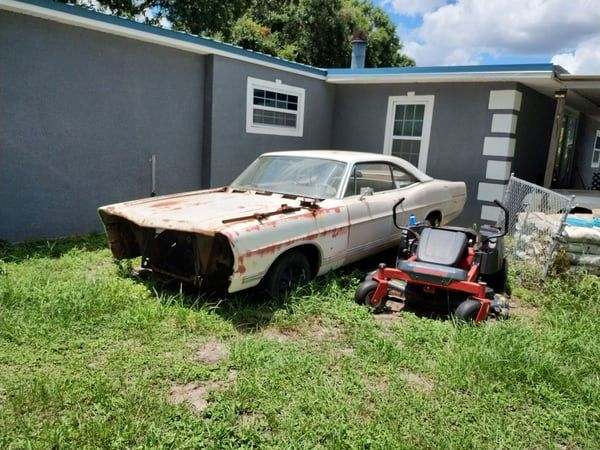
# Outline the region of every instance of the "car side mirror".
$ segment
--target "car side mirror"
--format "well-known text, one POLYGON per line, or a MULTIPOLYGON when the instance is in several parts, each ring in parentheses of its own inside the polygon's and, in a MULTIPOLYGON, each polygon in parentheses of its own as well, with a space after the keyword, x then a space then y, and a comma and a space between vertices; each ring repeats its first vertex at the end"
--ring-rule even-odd
POLYGON ((374 191, 372 187, 362 187, 360 190, 360 200, 364 200, 367 196, 372 196, 374 193, 374 191))

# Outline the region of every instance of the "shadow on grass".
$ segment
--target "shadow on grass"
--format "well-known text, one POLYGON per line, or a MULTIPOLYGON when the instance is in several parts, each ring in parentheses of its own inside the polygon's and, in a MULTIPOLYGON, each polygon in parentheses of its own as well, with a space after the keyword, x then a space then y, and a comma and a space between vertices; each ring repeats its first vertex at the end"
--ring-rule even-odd
MULTIPOLYGON (((288 309, 296 302, 307 295, 321 296, 326 301, 328 287, 333 278, 344 287, 348 287, 356 280, 362 281, 366 273, 375 269, 379 263, 393 264, 396 256, 396 250, 377 254, 331 272, 312 281, 309 285, 299 288, 290 295, 279 298, 272 298, 268 296, 259 288, 254 288, 236 293, 223 296, 217 296, 201 293, 196 289, 179 282, 159 282, 151 276, 147 278, 132 276, 128 267, 124 266, 120 269, 121 276, 129 276, 137 280, 156 293, 160 300, 170 302, 174 296, 179 298, 185 306, 192 308, 209 308, 222 318, 230 322, 240 332, 254 333, 269 325, 277 311, 288 309)), ((353 296, 349 296, 348 301, 354 301, 353 296)))
POLYGON ((109 248, 104 234, 91 234, 83 236, 49 240, 43 240, 29 241, 16 244, 12 244, 6 241, 0 241, 0 260, 17 263, 28 259, 45 258, 59 258, 65 254, 74 250, 89 251, 96 251, 109 248))

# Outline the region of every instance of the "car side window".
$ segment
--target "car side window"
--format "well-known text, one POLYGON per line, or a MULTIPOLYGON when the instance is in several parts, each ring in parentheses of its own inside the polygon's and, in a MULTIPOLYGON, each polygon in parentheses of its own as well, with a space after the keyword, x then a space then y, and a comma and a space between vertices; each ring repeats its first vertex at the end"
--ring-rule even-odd
POLYGON ((393 165, 392 167, 393 179, 396 189, 403 188, 409 186, 418 182, 419 180, 411 174, 405 170, 397 166, 393 165))
POLYGON ((360 163, 355 165, 347 186, 345 197, 360 194, 362 188, 371 188, 374 192, 378 192, 392 190, 396 188, 392 176, 391 165, 384 163, 360 163))

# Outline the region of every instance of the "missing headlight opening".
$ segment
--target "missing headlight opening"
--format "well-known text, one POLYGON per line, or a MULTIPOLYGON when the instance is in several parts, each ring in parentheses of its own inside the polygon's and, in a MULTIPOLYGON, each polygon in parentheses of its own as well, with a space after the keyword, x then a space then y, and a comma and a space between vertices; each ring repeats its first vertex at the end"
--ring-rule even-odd
POLYGON ((225 292, 229 284, 229 278, 233 271, 233 256, 228 239, 221 234, 217 233, 213 236, 188 232, 141 227, 125 219, 114 216, 108 217, 103 218, 105 223, 110 247, 114 257, 118 259, 128 259, 141 256, 141 268, 154 273, 195 285, 203 290, 225 292))

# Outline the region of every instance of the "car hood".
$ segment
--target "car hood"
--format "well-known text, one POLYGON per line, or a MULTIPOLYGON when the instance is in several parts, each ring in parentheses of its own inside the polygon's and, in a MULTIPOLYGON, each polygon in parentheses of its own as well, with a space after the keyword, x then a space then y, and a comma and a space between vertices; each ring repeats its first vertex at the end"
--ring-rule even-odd
POLYGON ((251 220, 254 216, 284 214, 292 214, 300 209, 300 200, 284 198, 279 194, 264 195, 249 191, 243 192, 218 189, 217 190, 201 191, 143 199, 104 206, 99 209, 100 216, 105 224, 109 223, 113 217, 124 218, 142 227, 177 230, 212 234, 238 221, 251 220))

